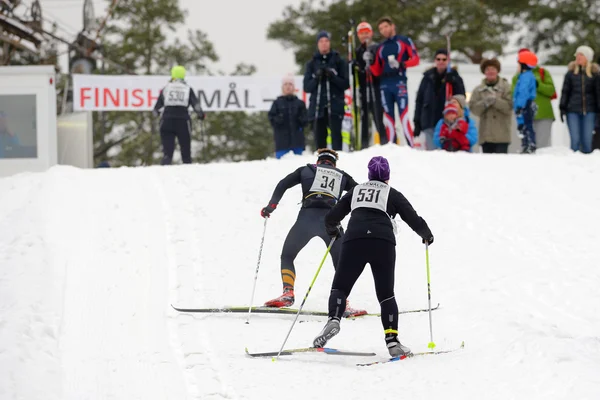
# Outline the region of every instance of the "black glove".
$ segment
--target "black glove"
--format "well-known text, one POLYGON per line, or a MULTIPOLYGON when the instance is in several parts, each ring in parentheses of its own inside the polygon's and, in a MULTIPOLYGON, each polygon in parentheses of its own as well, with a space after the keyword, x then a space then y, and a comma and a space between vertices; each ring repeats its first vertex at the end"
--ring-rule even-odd
POLYGON ((324 75, 326 75, 324 67, 318 67, 314 74, 317 79, 321 79, 324 75))
POLYGON ((326 230, 328 235, 332 238, 334 238, 336 239, 341 237, 343 233, 343 229, 341 225, 339 224, 333 227, 327 226, 326 225, 326 230))
POLYGON ((517 127, 518 131, 521 132, 524 130, 524 124, 519 124, 517 127))
POLYGON ((203 111, 201 111, 197 112, 197 114, 198 118, 202 121, 204 120, 206 115, 205 114, 203 111))
POLYGON ((271 213, 276 209, 277 205, 278 204, 273 203, 273 204, 268 205, 262 209, 261 210, 261 216, 264 218, 269 218, 271 213))
POLYGON ((434 242, 434 238, 432 234, 430 237, 426 238, 422 238, 422 243, 425 244, 430 245, 434 242))
POLYGON ((445 80, 449 83, 453 83, 455 82, 458 75, 457 71, 456 71, 452 69, 450 71, 446 72, 445 80))
POLYGON ((421 126, 420 122, 416 121, 414 121, 414 131, 413 133, 414 137, 418 137, 420 135, 421 131, 421 126))
POLYGON ((566 112, 564 110, 560 110, 560 118, 561 122, 565 123, 564 122, 564 117, 566 116, 566 112))
POLYGON ((325 68, 324 70, 324 74, 328 77, 332 77, 337 76, 337 71, 333 68, 325 68))
POLYGON ((522 108, 518 108, 515 110, 515 114, 517 118, 518 117, 522 116, 523 112, 523 109, 522 108))

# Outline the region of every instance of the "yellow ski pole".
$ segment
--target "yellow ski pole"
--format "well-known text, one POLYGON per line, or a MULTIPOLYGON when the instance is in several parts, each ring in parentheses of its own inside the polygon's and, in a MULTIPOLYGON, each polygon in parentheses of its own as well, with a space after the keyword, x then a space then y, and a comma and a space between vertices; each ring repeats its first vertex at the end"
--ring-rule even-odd
POLYGON ((431 297, 430 273, 429 258, 428 243, 425 243, 426 253, 426 259, 427 281, 428 298, 429 314, 430 336, 430 341, 428 344, 429 349, 433 350, 436 346, 433 340, 432 326, 431 297))

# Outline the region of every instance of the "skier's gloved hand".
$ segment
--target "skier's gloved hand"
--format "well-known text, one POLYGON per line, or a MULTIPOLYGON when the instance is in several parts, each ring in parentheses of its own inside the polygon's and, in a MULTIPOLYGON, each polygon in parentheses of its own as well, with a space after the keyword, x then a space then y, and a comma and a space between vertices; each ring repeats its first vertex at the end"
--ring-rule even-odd
POLYGON ((339 224, 333 227, 329 226, 326 226, 326 230, 328 235, 332 238, 338 239, 339 238, 343 235, 343 230, 342 226, 339 224))
POLYGON ((432 234, 431 236, 427 237, 423 237, 422 239, 422 243, 425 244, 430 245, 434 242, 434 238, 432 234))
POLYGON ((318 67, 315 72, 314 76, 318 79, 321 79, 325 73, 325 69, 322 67, 318 67))
POLYGON ((337 76, 337 71, 333 68, 326 68, 324 71, 325 75, 328 77, 332 77, 337 76))
POLYGON ((413 133, 414 137, 418 137, 420 135, 421 131, 421 126, 420 122, 416 121, 412 121, 414 122, 414 131, 413 133))
POLYGON ((206 116, 204 112, 202 111, 198 111, 197 114, 198 118, 203 121, 204 120, 206 116))
POLYGON ((389 66, 393 69, 398 69, 400 68, 400 64, 398 60, 392 55, 388 56, 388 62, 389 66))
POLYGON ((261 210, 261 216, 264 218, 269 218, 271 213, 276 209, 277 205, 278 204, 273 203, 273 204, 268 205, 262 209, 261 210))
POLYGON ((363 54, 363 60, 364 60, 366 64, 370 65, 372 62, 374 58, 373 54, 369 51, 365 51, 363 54))

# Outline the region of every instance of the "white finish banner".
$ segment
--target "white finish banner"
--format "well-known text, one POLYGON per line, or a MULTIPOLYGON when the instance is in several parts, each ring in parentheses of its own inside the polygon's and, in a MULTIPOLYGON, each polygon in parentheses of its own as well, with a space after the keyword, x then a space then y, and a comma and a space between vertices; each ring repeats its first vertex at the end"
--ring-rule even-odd
MULTIPOLYGON (((73 78, 74 111, 145 111, 152 110, 161 90, 170 81, 168 76, 96 75, 89 75, 75 74, 73 78)), ((206 111, 268 111, 272 103, 281 93, 281 78, 246 76, 189 76, 186 81, 196 93, 202 107, 206 111)), ((306 94, 301 90, 303 77, 295 76, 298 97, 306 102, 306 94)))

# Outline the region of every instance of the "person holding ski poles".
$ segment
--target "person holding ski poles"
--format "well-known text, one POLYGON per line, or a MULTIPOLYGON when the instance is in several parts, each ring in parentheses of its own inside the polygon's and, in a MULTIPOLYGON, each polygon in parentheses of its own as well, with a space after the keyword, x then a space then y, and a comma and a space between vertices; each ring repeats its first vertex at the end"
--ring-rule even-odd
POLYGON ((154 116, 159 116, 159 110, 163 109, 162 116, 160 122, 160 132, 163 149, 163 158, 160 165, 171 165, 175 146, 175 138, 177 138, 180 148, 181 156, 183 164, 189 164, 192 162, 191 155, 191 132, 190 117, 187 109, 191 106, 200 120, 204 120, 205 116, 198 99, 194 91, 185 81, 186 69, 182 66, 178 65, 171 68, 171 81, 162 89, 158 99, 154 107, 153 112, 154 116))
POLYGON ((360 45, 356 50, 356 64, 358 68, 358 74, 361 111, 361 132, 362 148, 368 148, 371 136, 370 134, 369 111, 372 115, 375 126, 380 136, 380 144, 387 144, 387 137, 383 123, 383 108, 381 100, 380 83, 378 77, 374 77, 370 69, 379 44, 372 41, 373 35, 373 31, 371 25, 366 22, 361 22, 356 29, 360 45))
POLYGON ((340 258, 333 280, 329 301, 329 317, 324 329, 313 339, 313 346, 321 348, 340 331, 340 322, 346 301, 355 283, 363 271, 366 264, 370 264, 374 279, 376 294, 381 307, 381 316, 387 349, 392 358, 412 353, 409 348, 401 344, 398 338, 398 309, 394 293, 394 279, 396 254, 395 225, 394 217, 398 214, 422 239, 423 243, 432 244, 434 240, 433 234, 424 219, 419 216, 402 193, 389 186, 390 168, 386 158, 378 156, 370 160, 368 166, 368 182, 355 186, 325 215, 326 232, 333 238, 339 238, 333 243, 342 242, 340 258), (346 234, 342 235, 340 223, 351 212, 346 234))
MULTIPOLYGON (((281 255, 281 274, 284 294, 265 303, 266 307, 289 307, 295 303, 294 290, 296 274, 294 261, 298 254, 313 237, 319 237, 327 244, 331 241, 326 231, 324 222, 325 214, 337 203, 343 191, 348 191, 358 184, 349 174, 337 168, 338 155, 335 150, 323 148, 318 150, 317 160, 316 164, 308 164, 300 167, 285 177, 278 183, 267 206, 261 210, 261 216, 268 219, 287 190, 299 184, 302 188, 302 205, 295 223, 290 230, 285 240, 281 255)), ((330 251, 334 267, 337 269, 340 245, 334 242, 330 251)), ((366 314, 366 310, 356 310, 351 308, 345 303, 347 310, 346 316, 357 316, 366 314)))
POLYGON ((317 148, 327 148, 328 127, 331 134, 331 147, 335 150, 342 150, 342 122, 344 115, 344 107, 345 103, 344 94, 345 90, 349 88, 348 71, 348 66, 339 53, 331 49, 330 34, 322 30, 317 36, 317 44, 318 50, 306 65, 303 86, 305 92, 310 94, 308 117, 313 126, 313 132, 317 148))
POLYGON ((375 59, 371 67, 371 71, 374 76, 380 77, 380 84, 383 107, 385 112, 383 119, 388 141, 392 143, 398 143, 395 127, 395 114, 394 105, 397 104, 404 135, 408 145, 413 147, 413 131, 408 116, 408 98, 406 68, 418 66, 420 61, 416 47, 411 39, 405 36, 396 35, 396 28, 391 18, 386 16, 379 19, 377 23, 380 34, 386 39, 378 47, 375 54, 375 59))

